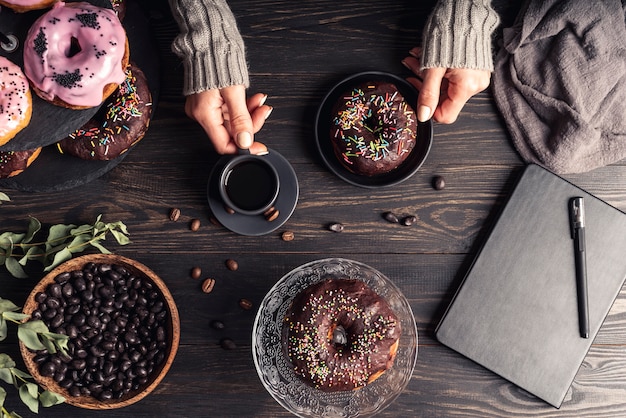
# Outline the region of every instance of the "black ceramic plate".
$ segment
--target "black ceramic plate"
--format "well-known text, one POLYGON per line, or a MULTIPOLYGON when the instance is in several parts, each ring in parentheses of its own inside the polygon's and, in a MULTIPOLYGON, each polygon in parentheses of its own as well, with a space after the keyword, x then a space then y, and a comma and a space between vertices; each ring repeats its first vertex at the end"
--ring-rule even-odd
MULTIPOLYGON (((85 184, 103 175, 115 167, 123 160, 130 150, 114 160, 104 161, 90 161, 67 155, 61 155, 58 151, 55 143, 80 127, 94 115, 98 107, 84 111, 66 109, 46 103, 33 94, 33 116, 29 125, 4 146, 0 147, 0 151, 31 149, 43 146, 42 153, 26 171, 14 177, 0 180, 0 187, 4 187, 29 192, 43 192, 65 190, 85 184)), ((156 110, 160 88, 159 58, 147 17, 135 1, 129 3, 123 23, 129 40, 131 60, 146 74, 152 96, 152 115, 156 110)), ((7 8, 2 8, 0 14, 0 30, 16 34, 22 43, 26 31, 16 23, 23 25, 35 20, 42 12, 14 13, 7 8)), ((18 52, 7 54, 0 50, 0 54, 21 65, 22 47, 18 52)), ((91 0, 92 3, 102 7, 111 7, 109 0, 91 0)))
POLYGON ((315 125, 315 135, 317 147, 324 162, 329 170, 348 183, 365 188, 375 188, 395 185, 408 179, 419 169, 425 160, 431 148, 433 136, 433 128, 432 121, 418 124, 417 140, 416 145, 407 158, 399 167, 385 174, 374 176, 364 176, 353 173, 343 166, 335 156, 330 137, 332 109, 338 99, 347 91, 359 84, 367 82, 383 81, 393 83, 408 102, 414 106, 417 102, 418 92, 412 85, 405 80, 392 74, 380 72, 363 72, 351 76, 343 80, 333 87, 323 100, 318 110, 315 125))
POLYGON ((225 208, 219 193, 219 173, 232 156, 222 156, 214 166, 209 177, 207 188, 207 194, 209 205, 214 216, 224 227, 240 235, 255 236, 265 235, 276 230, 289 219, 296 207, 299 194, 299 186, 296 174, 289 162, 281 154, 268 148, 269 152, 266 156, 277 170, 280 181, 280 191, 274 206, 279 212, 279 217, 273 221, 267 221, 262 214, 253 216, 225 212, 225 208))

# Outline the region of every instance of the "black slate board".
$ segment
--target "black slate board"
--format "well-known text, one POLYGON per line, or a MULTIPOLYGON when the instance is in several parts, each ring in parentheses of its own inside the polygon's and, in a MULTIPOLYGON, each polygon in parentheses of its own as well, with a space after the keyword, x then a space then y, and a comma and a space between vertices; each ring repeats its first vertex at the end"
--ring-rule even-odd
MULTIPOLYGON (((119 164, 125 157, 127 153, 113 160, 107 161, 89 161, 66 155, 61 155, 55 144, 70 133, 79 128, 97 112, 98 108, 77 111, 62 108, 47 103, 33 95, 33 116, 29 125, 7 144, 0 148, 0 151, 20 150, 44 147, 41 154, 27 170, 17 176, 0 180, 0 187, 32 192, 44 192, 64 190, 85 184, 103 175, 119 164)), ((129 40, 131 61, 135 62, 147 77, 152 96, 153 114, 157 104, 160 84, 159 57, 147 17, 136 2, 129 1, 123 23, 129 40)), ((15 13, 3 7, 0 16, 0 28, 7 33, 13 33, 20 39, 28 31, 22 27, 35 20, 43 12, 33 12, 22 14, 15 13)), ((10 54, 3 51, 0 54, 21 65, 22 47, 10 54)), ((108 0, 91 0, 90 3, 105 7, 111 7, 108 0)))

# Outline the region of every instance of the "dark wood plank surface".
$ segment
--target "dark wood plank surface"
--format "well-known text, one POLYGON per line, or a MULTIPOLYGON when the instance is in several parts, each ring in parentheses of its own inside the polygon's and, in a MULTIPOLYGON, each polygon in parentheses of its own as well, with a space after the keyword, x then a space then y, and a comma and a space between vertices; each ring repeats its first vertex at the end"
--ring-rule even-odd
MULTIPOLYGON (((434 1, 382 0, 376 2, 346 1, 230 0, 246 43, 252 81, 251 92, 266 92, 275 111, 257 138, 285 156, 295 168, 300 184, 300 199, 292 217, 279 231, 260 237, 242 237, 210 223, 205 193, 207 177, 215 156, 201 129, 183 115, 182 66, 168 48, 177 30, 164 1, 142 1, 154 29, 162 61, 161 99, 148 134, 120 165, 100 179, 69 191, 33 194, 3 189, 13 200, 0 206, 0 230, 20 231, 25 229, 30 215, 46 224, 91 222, 101 212, 108 221, 122 220, 127 224, 133 243, 122 248, 110 242, 110 250, 148 265, 166 282, 179 307, 181 320, 181 345, 172 369, 152 395, 125 409, 95 412, 62 405, 41 411, 41 416, 104 417, 204 416, 271 417, 290 416, 265 390, 256 373, 251 354, 251 331, 258 303, 277 280, 292 269, 308 261, 337 256, 364 262, 384 273, 399 286, 411 304, 419 331, 419 358, 410 384, 381 417, 517 416, 557 417, 572 416, 626 416, 626 294, 621 293, 585 360, 561 409, 557 410, 436 342, 433 331, 524 164, 513 147, 488 91, 472 99, 454 125, 435 125, 434 143, 428 159, 415 176, 396 187, 372 190, 350 186, 325 169, 314 148, 313 125, 316 108, 330 87, 345 76, 366 70, 386 71, 406 77, 410 74, 399 62, 421 39, 421 28, 434 1), (196 264, 217 281, 213 294, 204 294, 188 271, 196 264), (387 210, 417 216, 418 222, 410 227, 388 224, 380 215, 387 210), (430 187, 433 175, 445 176, 447 187, 439 192, 430 187), (222 337, 232 338, 238 346, 233 350, 223 350, 218 343, 222 337), (171 207, 181 208, 181 220, 172 223, 167 216, 171 207), (346 225, 342 233, 332 233, 325 228, 332 221, 346 225), (244 312, 237 303, 241 297, 253 301, 254 309, 244 312), (239 261, 239 271, 229 271, 223 263, 229 257, 239 261), (203 227, 195 233, 188 229, 191 218, 200 218, 203 227), (296 238, 290 242, 280 240, 281 231, 292 230, 296 238), (216 318, 227 326, 219 332, 208 325, 216 318)), ((622 210, 626 210, 626 164, 620 163, 584 174, 565 177, 622 210)), ((21 304, 42 273, 36 269, 30 279, 16 280, 0 268, 0 296, 21 304)), ((7 408, 31 417, 13 389, 8 388, 7 408)), ((21 364, 13 336, 0 346, 21 364)), ((497 2, 504 12, 511 11, 507 2, 497 2)))

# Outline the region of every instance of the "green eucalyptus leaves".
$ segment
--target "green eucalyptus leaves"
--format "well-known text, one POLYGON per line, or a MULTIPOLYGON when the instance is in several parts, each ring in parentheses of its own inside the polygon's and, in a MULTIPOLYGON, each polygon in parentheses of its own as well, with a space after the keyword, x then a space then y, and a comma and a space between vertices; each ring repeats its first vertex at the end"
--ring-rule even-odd
POLYGON ((102 215, 99 215, 94 223, 78 226, 71 224, 59 224, 51 226, 46 240, 42 242, 33 242, 34 237, 41 229, 41 223, 35 218, 31 216, 26 233, 3 232, 0 236, 0 265, 4 264, 11 275, 18 278, 28 277, 23 268, 29 260, 39 260, 44 266, 44 271, 49 271, 60 264, 72 258, 73 254, 81 252, 90 246, 95 248, 104 253, 110 253, 101 243, 110 232, 121 246, 130 243, 126 226, 123 222, 106 223, 101 220, 102 215))

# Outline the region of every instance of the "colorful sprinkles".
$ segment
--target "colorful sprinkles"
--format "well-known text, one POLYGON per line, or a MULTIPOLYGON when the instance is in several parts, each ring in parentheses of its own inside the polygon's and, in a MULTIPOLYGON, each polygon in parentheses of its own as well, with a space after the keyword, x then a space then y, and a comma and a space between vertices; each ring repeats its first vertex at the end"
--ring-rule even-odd
MULTIPOLYGON (((137 80, 130 67, 128 67, 125 80, 100 110, 94 119, 102 120, 98 126, 83 127, 70 134, 69 138, 76 141, 82 141, 85 146, 90 149, 90 156, 95 157, 97 153, 106 156, 109 154, 109 150, 116 142, 117 136, 131 131, 131 126, 133 120, 144 116, 141 108, 145 101, 138 94, 136 85, 137 80)), ((145 103, 147 107, 152 103, 145 103)))
POLYGON ((332 137, 343 142, 342 158, 346 164, 353 164, 355 159, 363 158, 374 161, 379 161, 388 157, 394 159, 410 152, 417 134, 416 129, 416 120, 414 111, 401 94, 396 90, 392 92, 384 90, 374 83, 367 83, 353 89, 342 97, 340 105, 332 117, 331 132, 332 137))

